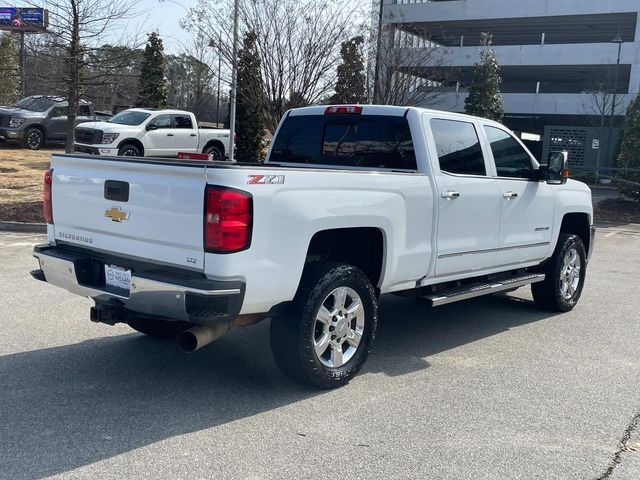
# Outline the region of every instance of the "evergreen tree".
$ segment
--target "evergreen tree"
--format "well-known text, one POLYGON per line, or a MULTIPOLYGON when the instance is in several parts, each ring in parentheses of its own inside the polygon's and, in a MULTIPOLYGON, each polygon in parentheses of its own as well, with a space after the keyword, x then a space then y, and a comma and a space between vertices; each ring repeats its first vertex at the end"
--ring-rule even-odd
POLYGON ((242 47, 238 56, 236 122, 237 140, 236 144, 237 152, 237 157, 240 161, 253 162, 259 161, 264 131, 261 115, 261 104, 262 88, 260 62, 256 44, 257 36, 255 32, 250 31, 245 34, 242 47))
MULTIPOLYGON (((640 169, 640 96, 639 94, 629 106, 626 113, 625 124, 618 159, 618 168, 640 169)), ((620 189, 624 194, 633 199, 640 200, 640 185, 622 184, 620 189)), ((636 172, 623 172, 622 173, 626 180, 640 184, 640 173, 636 172)))
POLYGON ((19 76, 17 52, 15 44, 13 40, 9 34, 2 34, 0 37, 0 105, 6 105, 14 103, 18 98, 20 93, 19 90, 20 80, 19 76))
POLYGON ((155 108, 165 108, 167 105, 167 87, 165 79, 165 62, 163 50, 163 43, 157 32, 152 32, 148 37, 142 60, 138 85, 138 90, 136 106, 140 107, 155 108))
POLYGON ((366 102, 365 75, 365 68, 362 47, 365 38, 361 36, 357 36, 341 44, 341 63, 337 68, 337 79, 335 89, 335 94, 331 97, 330 102, 334 104, 354 104, 366 102))
POLYGON ((482 44, 483 48, 480 55, 482 60, 474 66, 473 77, 473 82, 469 91, 469 95, 465 101, 465 110, 468 114, 486 118, 497 121, 501 121, 504 113, 501 93, 500 88, 502 81, 500 74, 500 68, 497 62, 495 52, 490 48, 492 41, 492 36, 488 33, 482 33, 482 44))

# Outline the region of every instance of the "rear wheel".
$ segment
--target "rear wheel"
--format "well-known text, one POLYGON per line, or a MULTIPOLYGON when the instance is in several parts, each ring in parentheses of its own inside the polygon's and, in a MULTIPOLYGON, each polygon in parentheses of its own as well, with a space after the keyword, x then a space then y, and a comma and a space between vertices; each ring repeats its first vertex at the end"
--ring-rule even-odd
POLYGON ((153 337, 167 339, 175 339, 179 334, 188 329, 193 327, 194 325, 188 322, 182 321, 171 321, 148 317, 131 316, 127 321, 128 325, 135 330, 139 332, 153 337))
POLYGON ((142 156, 142 152, 141 152, 139 147, 133 144, 128 144, 121 146, 118 151, 118 155, 121 156, 142 156))
POLYGON ((335 388, 346 384, 357 374, 366 360, 372 345, 377 324, 378 307, 375 291, 368 277, 356 267, 332 262, 318 262, 307 267, 292 306, 286 314, 281 317, 272 319, 270 333, 271 348, 276 362, 283 372, 296 380, 324 389, 335 388))
POLYGON ((33 150, 38 150, 43 146, 44 142, 44 135, 42 131, 37 128, 28 128, 25 133, 23 141, 24 147, 33 150))
POLYGON ((221 149, 217 146, 213 145, 210 145, 204 149, 203 153, 212 155, 214 161, 222 161, 224 160, 224 156, 221 149))
POLYGON ((565 312, 574 308, 582 293, 586 271, 586 254, 583 242, 579 236, 573 234, 561 233, 553 255, 546 265, 544 272, 546 276, 544 281, 532 284, 532 292, 534 300, 537 305, 550 310, 565 312))

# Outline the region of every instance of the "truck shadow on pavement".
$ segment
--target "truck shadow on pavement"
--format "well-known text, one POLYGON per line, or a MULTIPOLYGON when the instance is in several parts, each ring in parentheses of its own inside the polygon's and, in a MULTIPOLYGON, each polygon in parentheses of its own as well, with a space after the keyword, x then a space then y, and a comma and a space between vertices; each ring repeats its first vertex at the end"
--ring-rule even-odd
MULTIPOLYGON (((65 472, 179 435, 214 427, 323 394, 291 382, 278 371, 271 357, 268 342, 268 321, 252 328, 236 331, 207 348, 192 355, 181 354, 172 343, 151 339, 138 334, 105 337, 65 346, 0 356, 0 443, 2 447, 0 470, 2 478, 21 479, 39 478, 65 472)), ((435 309, 415 304, 413 300, 387 296, 382 300, 379 333, 372 354, 361 375, 379 372, 395 377, 429 367, 427 357, 533 322, 550 318, 552 314, 537 309, 528 301, 502 296, 469 301, 435 309)))

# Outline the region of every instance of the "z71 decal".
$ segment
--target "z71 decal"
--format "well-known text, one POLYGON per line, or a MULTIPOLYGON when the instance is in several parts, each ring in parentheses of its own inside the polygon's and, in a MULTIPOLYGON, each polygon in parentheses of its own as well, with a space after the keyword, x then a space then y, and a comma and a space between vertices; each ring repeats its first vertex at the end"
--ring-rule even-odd
POLYGON ((285 175, 249 175, 249 178, 247 184, 255 185, 256 184, 285 184, 285 175))

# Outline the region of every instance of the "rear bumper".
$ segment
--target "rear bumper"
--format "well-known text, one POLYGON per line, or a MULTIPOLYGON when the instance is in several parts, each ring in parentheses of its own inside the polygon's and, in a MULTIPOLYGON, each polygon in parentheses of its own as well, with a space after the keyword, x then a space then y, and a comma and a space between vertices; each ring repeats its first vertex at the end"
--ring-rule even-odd
MULTIPOLYGON (((212 280, 189 271, 176 269, 166 269, 156 266, 138 264, 132 268, 131 289, 128 297, 107 291, 104 282, 104 262, 114 263, 114 259, 90 252, 83 252, 50 245, 36 245, 33 254, 39 261, 40 269, 31 273, 33 277, 64 289, 80 296, 92 298, 98 303, 105 303, 123 307, 132 312, 178 320, 182 320, 204 325, 228 323, 234 320, 240 312, 244 298, 245 286, 242 281, 220 281, 212 280)), ((115 260, 119 265, 131 265, 127 259, 115 260)))

